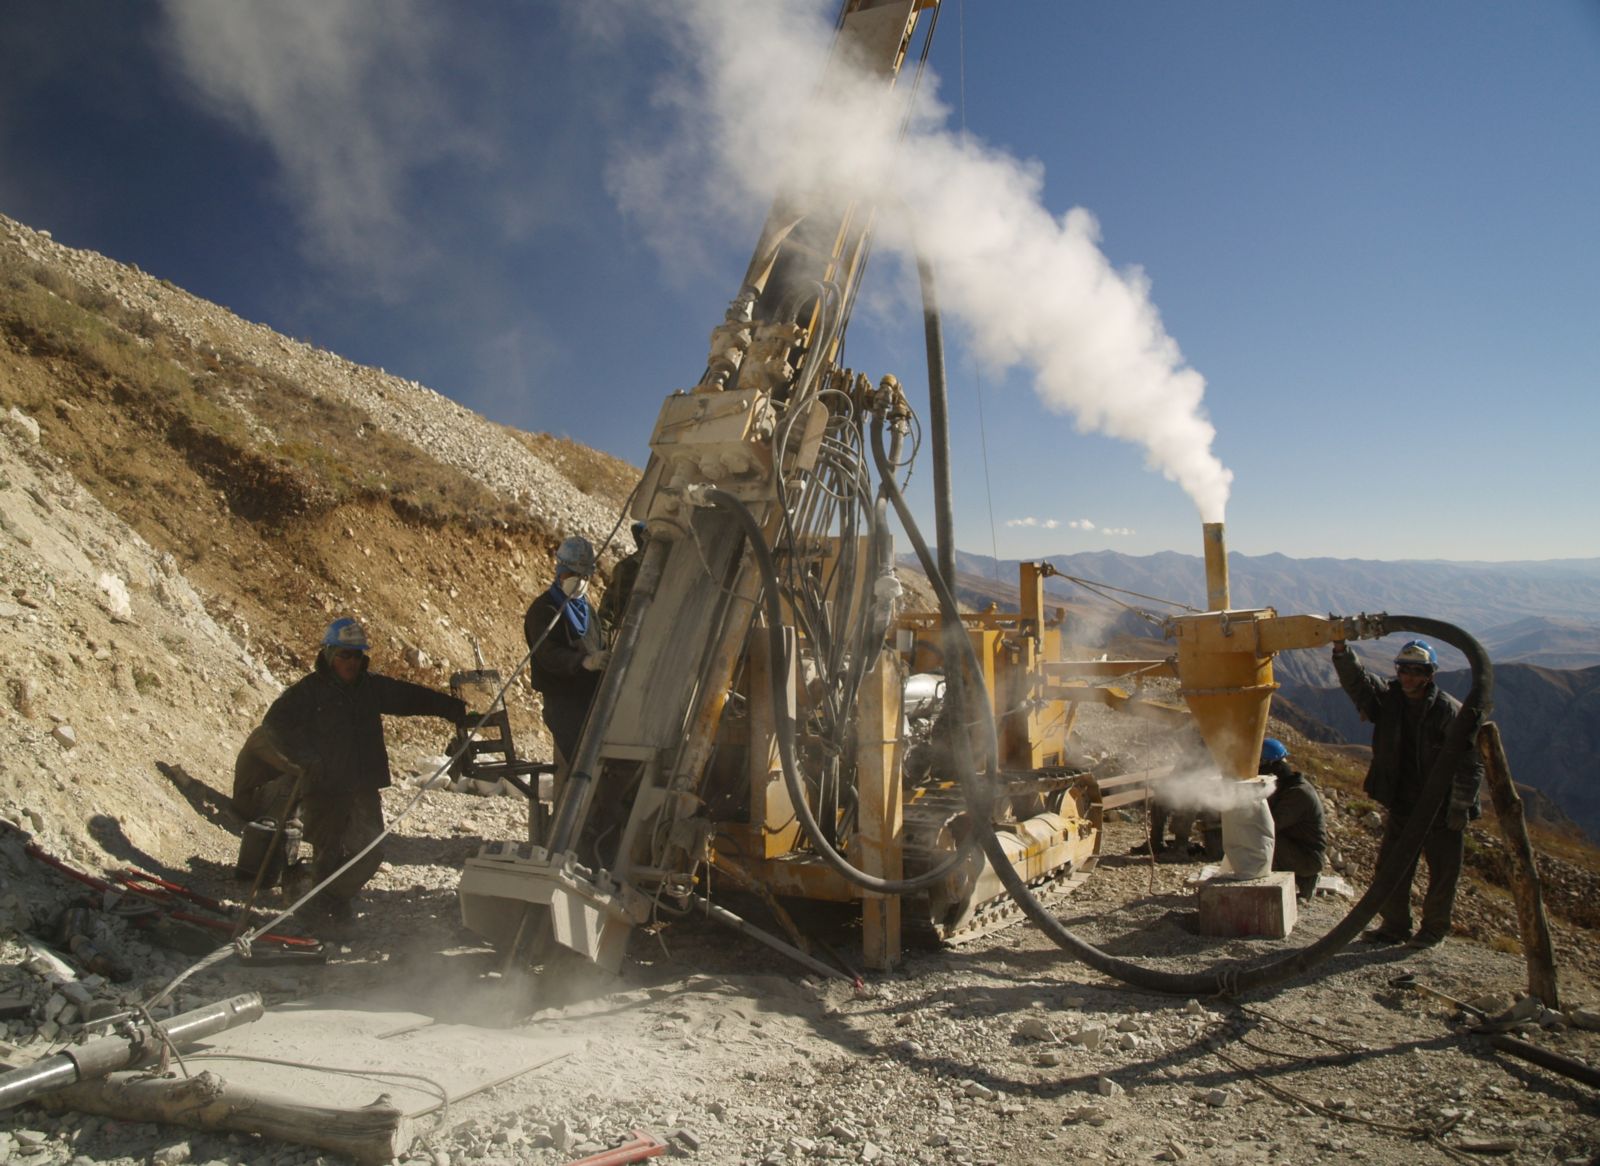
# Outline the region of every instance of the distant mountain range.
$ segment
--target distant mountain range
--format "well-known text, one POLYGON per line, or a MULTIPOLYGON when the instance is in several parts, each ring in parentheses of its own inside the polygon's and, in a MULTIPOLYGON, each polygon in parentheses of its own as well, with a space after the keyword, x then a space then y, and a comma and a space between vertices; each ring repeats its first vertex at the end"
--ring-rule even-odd
MULTIPOLYGON (((1498 724, 1514 778, 1550 797, 1591 838, 1600 837, 1600 784, 1594 780, 1600 764, 1600 666, 1581 670, 1561 670, 1518 664, 1495 663, 1491 719, 1498 724)), ((1361 722, 1350 700, 1340 688, 1320 688, 1286 685, 1277 694, 1316 721, 1328 726, 1350 743, 1367 744, 1371 739, 1371 727, 1361 722)), ((1439 685, 1460 699, 1470 685, 1470 672, 1440 673, 1439 685)))
MULTIPOLYGON (((1353 614, 1381 612, 1427 617, 1455 624, 1480 641, 1496 661, 1578 670, 1600 665, 1600 558, 1520 562, 1389 561, 1229 554, 1231 602, 1235 608, 1273 607, 1281 614, 1353 614)), ((1170 551, 1139 557, 1104 551, 1044 559, 1062 575, 1202 609, 1206 601, 1202 558, 1170 551)), ((1149 622, 1110 603, 1086 586, 1054 577, 1046 582, 1047 597, 1065 602, 1085 637, 1150 633, 1149 622)), ((1018 561, 957 552, 956 560, 964 595, 973 603, 985 596, 1014 603, 1018 561)), ((1325 652, 1280 655, 1276 668, 1282 682, 1325 687, 1337 683, 1325 652)), ((1398 641, 1358 645, 1358 652, 1371 661, 1388 661, 1398 641)), ((1122 593, 1121 602, 1164 615, 1175 609, 1122 593)), ((1464 658, 1441 645, 1441 666, 1464 667, 1464 658)))
MULTIPOLYGON (((1600 559, 1508 563, 1315 559, 1229 554, 1232 607, 1273 607, 1281 614, 1349 615, 1382 612, 1425 617, 1455 624, 1482 642, 1496 668, 1493 718, 1499 725, 1515 779, 1550 797, 1591 838, 1600 836, 1600 559)), ((1069 637, 1121 653, 1165 654, 1174 648, 1139 610, 1165 616, 1176 609, 1138 597, 1154 597, 1201 608, 1205 599, 1204 566, 1200 557, 1169 552, 1143 557, 1099 552, 1046 559, 1063 577, 1046 580, 1046 596, 1066 609, 1069 637)), ((1273 664, 1284 714, 1310 737, 1367 744, 1371 735, 1338 685, 1327 650, 1281 653, 1273 664)), ((976 609, 993 602, 1009 608, 1017 603, 1018 561, 957 553, 957 597, 976 609)), ((1462 655, 1440 644, 1442 687, 1460 697, 1470 680, 1462 655)), ((1368 664, 1387 674, 1400 637, 1351 645, 1368 664)))

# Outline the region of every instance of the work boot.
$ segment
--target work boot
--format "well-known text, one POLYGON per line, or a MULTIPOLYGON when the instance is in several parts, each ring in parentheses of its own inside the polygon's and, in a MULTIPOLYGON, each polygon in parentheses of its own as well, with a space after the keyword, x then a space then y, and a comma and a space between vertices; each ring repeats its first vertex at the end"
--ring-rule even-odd
POLYGON ((336 941, 349 940, 355 929, 358 916, 352 899, 330 899, 323 894, 307 905, 308 916, 307 923, 313 933, 319 937, 336 941))
POLYGON ((1384 944, 1393 945, 1405 943, 1411 938, 1409 931, 1390 930, 1386 925, 1364 931, 1360 937, 1360 942, 1374 944, 1384 944))
POLYGON ((1427 930, 1420 930, 1407 941, 1407 947, 1416 948, 1430 948, 1441 944, 1446 937, 1443 933, 1427 930))

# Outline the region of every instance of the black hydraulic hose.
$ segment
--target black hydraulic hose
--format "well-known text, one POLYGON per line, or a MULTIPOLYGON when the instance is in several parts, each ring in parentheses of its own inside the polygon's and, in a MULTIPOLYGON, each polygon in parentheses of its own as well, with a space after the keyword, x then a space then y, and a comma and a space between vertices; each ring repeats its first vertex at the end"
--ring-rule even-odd
POLYGON ((948 859, 918 877, 907 879, 887 879, 859 870, 829 843, 809 805, 797 766, 794 722, 781 695, 788 666, 776 569, 761 526, 742 501, 726 491, 712 488, 705 491, 704 500, 733 515, 743 528, 753 557, 763 577, 763 599, 766 609, 769 644, 768 660, 775 728, 784 780, 796 815, 805 833, 827 864, 849 881, 868 890, 889 896, 913 893, 941 880, 967 861, 976 844, 971 834, 948 859))
POLYGON ((918 268, 923 304, 929 387, 929 436, 933 466, 933 485, 936 503, 935 516, 935 536, 939 571, 952 591, 955 583, 953 518, 947 385, 945 371, 941 316, 938 305, 935 279, 931 261, 919 249, 918 268))
MULTIPOLYGON (((1062 949, 1102 973, 1144 989, 1186 995, 1236 994, 1283 982, 1305 972, 1338 951, 1361 930, 1398 886, 1418 854, 1451 788, 1457 770, 1466 757, 1492 700, 1492 666, 1482 646, 1466 632, 1442 621, 1408 616, 1385 616, 1382 623, 1387 632, 1416 631, 1453 645, 1467 657, 1473 676, 1471 688, 1451 726, 1412 815, 1387 860, 1378 868, 1367 891, 1341 922, 1315 942, 1265 965, 1230 964, 1195 973, 1168 972, 1117 959, 1077 937, 1046 911, 1011 864, 995 832, 987 810, 990 799, 971 766, 961 766, 974 831, 996 873, 1022 911, 1062 949)), ((886 473, 881 421, 873 429, 873 449, 892 502, 937 593, 946 625, 959 621, 959 613, 899 490, 886 473)), ((967 637, 960 637, 961 661, 947 661, 947 687, 966 665, 979 695, 983 694, 982 674, 967 637)), ((997 747, 992 718, 985 717, 988 772, 998 773, 997 747)), ((966 750, 966 737, 958 735, 958 750, 966 750)))

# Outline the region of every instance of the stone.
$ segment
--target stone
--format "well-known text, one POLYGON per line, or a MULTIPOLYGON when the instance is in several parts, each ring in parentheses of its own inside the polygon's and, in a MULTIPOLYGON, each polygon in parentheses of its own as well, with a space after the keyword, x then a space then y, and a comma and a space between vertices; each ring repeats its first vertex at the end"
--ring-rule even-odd
POLYGON ((566 1120, 562 1119, 552 1124, 549 1130, 550 1143, 556 1150, 564 1152, 572 1147, 574 1143, 574 1136, 572 1128, 566 1120))
POLYGON ((1286 938, 1298 921, 1298 911, 1293 874, 1280 870, 1257 879, 1239 880, 1209 879, 1199 884, 1197 891, 1199 910, 1198 930, 1201 935, 1228 938, 1286 938))
POLYGON ((152 1153, 150 1161, 152 1166, 178 1166, 189 1161, 192 1155, 192 1151, 190 1143, 186 1141, 181 1141, 158 1148, 152 1153))
POLYGON ((1054 1067, 1065 1063, 1065 1058, 1060 1052, 1046 1050, 1036 1055, 1036 1064, 1042 1067, 1054 1067))
POLYGON ((1218 1088, 1206 1091, 1200 1095, 1200 1100, 1209 1106, 1218 1108, 1227 1106, 1233 1098, 1227 1090, 1218 1088))
POLYGON ((7 420, 25 433, 33 444, 38 444, 41 439, 41 430, 37 421, 15 406, 12 406, 7 415, 7 420))
POLYGON ((1103 1076, 1098 1078, 1095 1083, 1096 1092, 1105 1097, 1114 1097, 1124 1093, 1123 1087, 1112 1079, 1103 1076))
POLYGON ((689 1151, 698 1151, 703 1144, 703 1139, 693 1131, 685 1128, 680 1128, 674 1131, 672 1138, 683 1144, 689 1151))
POLYGON ((1091 1051, 1098 1050, 1104 1040, 1107 1031, 1105 1025, 1091 1024, 1082 1027, 1075 1035, 1074 1039, 1085 1048, 1091 1051))
POLYGON ((56 726, 50 734, 64 750, 71 751, 78 743, 76 733, 70 725, 64 723, 56 726))
POLYGON ((1026 1017, 1016 1028, 1015 1035, 1023 1040, 1046 1041, 1054 1042, 1057 1038, 1055 1033, 1045 1021, 1037 1017, 1026 1017))
POLYGON ((968 1082, 963 1091, 967 1097, 982 1101, 993 1100, 997 1095, 993 1089, 978 1082, 968 1082))
POLYGON ((1600 1031, 1600 1013, 1590 1009, 1576 1008, 1568 1011, 1567 1016, 1572 1025, 1579 1028, 1592 1031, 1600 1031))

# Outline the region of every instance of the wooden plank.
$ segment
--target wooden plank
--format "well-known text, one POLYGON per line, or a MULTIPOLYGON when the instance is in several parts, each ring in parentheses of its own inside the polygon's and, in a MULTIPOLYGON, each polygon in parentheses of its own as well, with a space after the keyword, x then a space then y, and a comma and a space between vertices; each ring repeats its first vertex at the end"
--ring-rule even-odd
POLYGON ((363 1164, 386 1163, 407 1152, 415 1138, 413 1123, 369 1086, 369 1104, 345 1109, 241 1088, 208 1071, 186 1078, 154 1077, 143 1071, 124 1071, 63 1089, 42 1099, 47 1106, 114 1117, 121 1120, 170 1123, 206 1130, 255 1133, 346 1154, 363 1164))
POLYGON ((1480 727, 1478 739, 1492 801, 1511 859, 1512 887, 1518 912, 1520 932, 1528 968, 1529 991, 1548 1008, 1559 1009, 1559 993, 1549 924, 1543 907, 1541 889, 1532 846, 1526 828, 1521 798, 1516 792, 1496 722, 1490 721, 1480 727))

